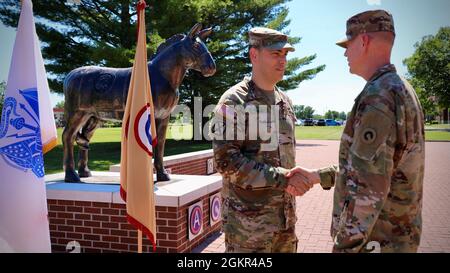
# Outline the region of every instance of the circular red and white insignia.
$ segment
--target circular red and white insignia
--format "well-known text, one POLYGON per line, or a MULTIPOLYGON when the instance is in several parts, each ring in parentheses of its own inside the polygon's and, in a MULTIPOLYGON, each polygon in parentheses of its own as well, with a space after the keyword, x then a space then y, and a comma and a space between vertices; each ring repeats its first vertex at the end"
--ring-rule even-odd
POLYGON ((213 221, 218 221, 220 217, 221 204, 219 196, 215 196, 212 201, 211 212, 211 217, 213 221))
POLYGON ((193 235, 197 235, 200 231, 202 227, 203 220, 202 211, 200 207, 201 206, 196 206, 192 209, 190 217, 190 231, 193 235))
POLYGON ((153 144, 151 132, 151 116, 150 105, 148 104, 142 108, 137 115, 134 124, 134 131, 136 140, 140 147, 145 151, 151 156, 153 155, 153 148, 152 144, 153 144))

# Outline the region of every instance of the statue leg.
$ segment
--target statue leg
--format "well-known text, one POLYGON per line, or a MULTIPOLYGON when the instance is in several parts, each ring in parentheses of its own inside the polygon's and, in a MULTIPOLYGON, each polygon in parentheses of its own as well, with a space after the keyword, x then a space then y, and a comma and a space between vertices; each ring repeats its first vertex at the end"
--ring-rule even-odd
POLYGON ((91 116, 83 127, 81 131, 77 133, 76 141, 78 145, 79 149, 78 173, 79 177, 91 177, 92 175, 87 165, 88 161, 88 153, 90 140, 98 126, 100 120, 95 116, 91 116))
POLYGON ((74 142, 76 134, 89 117, 86 113, 78 110, 75 114, 71 115, 67 118, 66 126, 65 126, 62 137, 63 147, 63 154, 64 152, 63 162, 65 174, 65 182, 81 182, 79 177, 75 171, 74 164, 73 142, 74 142))
POLYGON ((169 175, 164 168, 163 163, 164 150, 165 144, 167 127, 169 122, 170 116, 164 119, 160 119, 156 120, 157 132, 157 140, 158 140, 155 151, 154 156, 154 164, 156 171, 157 177, 157 181, 167 181, 171 180, 169 175))

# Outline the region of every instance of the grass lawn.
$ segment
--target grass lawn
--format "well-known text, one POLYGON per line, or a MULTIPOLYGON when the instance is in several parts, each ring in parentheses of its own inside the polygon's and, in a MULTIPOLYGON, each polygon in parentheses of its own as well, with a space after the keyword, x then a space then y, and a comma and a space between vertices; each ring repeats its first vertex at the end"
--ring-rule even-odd
POLYGON ((425 137, 426 141, 450 141, 450 132, 446 131, 425 131, 425 137))
MULTIPOLYGON (((120 163, 120 150, 121 128, 101 128, 96 131, 90 144, 88 167, 92 170, 99 171, 105 171, 109 170, 109 166, 120 163)), ((165 152, 166 156, 208 149, 211 149, 211 143, 204 141, 194 141, 190 140, 193 134, 192 126, 181 126, 175 125, 168 128, 165 152)), ((344 126, 326 126, 322 127, 314 126, 296 126, 295 134, 297 139, 336 140, 340 140, 344 126)), ((63 171, 63 152, 61 139, 62 129, 58 129, 58 146, 45 155, 45 168, 46 174, 50 174, 63 171)), ((437 141, 445 140, 450 142, 450 132, 440 131, 426 131, 426 140, 437 141)), ((78 155, 78 148, 75 143, 74 153, 77 160, 78 155)))
MULTIPOLYGON (((99 171, 105 171, 109 170, 109 166, 120 163, 121 142, 121 128, 100 128, 96 130, 90 144, 88 167, 92 170, 99 171)), ((165 156, 203 150, 211 148, 211 143, 202 141, 180 140, 168 139, 172 138, 171 133, 177 132, 169 127, 165 148, 165 156)), ((46 174, 50 174, 64 171, 63 170, 63 151, 61 138, 62 130, 60 127, 57 131, 58 135, 58 145, 48 153, 44 155, 45 169, 46 174)), ((76 144, 74 145, 75 164, 77 164, 78 152, 78 148, 76 144)), ((192 130, 187 129, 184 136, 192 135, 192 130)))
POLYGON ((296 126, 295 133, 296 139, 300 139, 300 140, 304 139, 327 140, 340 140, 344 127, 342 126, 296 126))
MULTIPOLYGON (((344 126, 325 126, 321 127, 317 126, 296 126, 296 132, 295 130, 296 139, 305 139, 328 140, 340 140, 344 126)), ((440 131, 425 131, 425 137, 426 141, 450 141, 450 132, 440 131)))
POLYGON ((450 124, 438 124, 428 125, 429 124, 425 125, 425 129, 450 129, 450 124))

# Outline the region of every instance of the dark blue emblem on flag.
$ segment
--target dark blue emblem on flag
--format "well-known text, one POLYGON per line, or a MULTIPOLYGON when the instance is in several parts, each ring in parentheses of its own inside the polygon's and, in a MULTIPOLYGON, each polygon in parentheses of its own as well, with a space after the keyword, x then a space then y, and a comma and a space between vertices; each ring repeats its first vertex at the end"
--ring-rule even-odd
POLYGON ((39 123, 39 109, 37 88, 30 88, 23 90, 19 90, 20 95, 22 96, 26 103, 18 103, 16 99, 12 97, 7 97, 4 102, 0 125, 0 154, 10 166, 25 172, 30 170, 39 178, 44 177, 44 163, 42 149, 42 144, 39 123))

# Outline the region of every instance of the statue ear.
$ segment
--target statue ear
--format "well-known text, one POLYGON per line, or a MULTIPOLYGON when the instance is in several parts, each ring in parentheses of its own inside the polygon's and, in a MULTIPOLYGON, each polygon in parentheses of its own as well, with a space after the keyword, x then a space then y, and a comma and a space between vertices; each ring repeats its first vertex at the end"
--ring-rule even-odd
POLYGON ((198 35, 200 39, 205 40, 212 32, 212 28, 208 28, 206 29, 205 29, 201 31, 200 31, 198 35))
POLYGON ((202 28, 202 24, 200 23, 196 23, 191 29, 188 35, 191 39, 195 37, 202 28))

